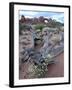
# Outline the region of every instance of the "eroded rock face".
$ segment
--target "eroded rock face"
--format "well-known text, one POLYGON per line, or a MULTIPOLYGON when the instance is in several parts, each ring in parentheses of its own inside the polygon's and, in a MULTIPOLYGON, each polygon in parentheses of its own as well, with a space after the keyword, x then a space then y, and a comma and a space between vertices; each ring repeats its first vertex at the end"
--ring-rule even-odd
MULTIPOLYGON (((30 31, 30 28, 29 30, 25 30, 24 32, 24 29, 21 36, 20 34, 19 41, 19 63, 20 67, 19 65, 20 69, 19 74, 19 79, 23 79, 34 78, 38 78, 35 75, 35 70, 34 72, 35 64, 39 65, 43 65, 42 64, 44 61, 47 56, 48 58, 48 53, 51 55, 53 55, 59 52, 60 50, 60 49, 64 48, 63 45, 63 43, 59 43, 62 45, 60 46, 61 45, 56 45, 52 50, 51 48, 52 52, 53 53, 49 53, 49 48, 50 50, 49 44, 49 42, 52 46, 56 40, 57 42, 61 40, 60 37, 62 37, 63 33, 61 33, 54 35, 52 31, 51 36, 50 38, 50 32, 48 32, 48 29, 50 28, 46 27, 44 28, 43 28, 42 32, 38 32, 38 33, 33 30, 30 31), (40 39, 37 41, 35 41, 35 37, 36 39, 40 39), (35 46, 35 42, 36 42, 37 46, 35 46), (42 42, 41 40, 42 37, 42 42)), ((49 60, 48 63, 49 65, 49 60)))
POLYGON ((25 62, 26 61, 30 60, 31 59, 26 49, 30 49, 30 48, 34 47, 34 42, 33 37, 32 33, 33 34, 30 30, 26 30, 24 31, 23 29, 22 35, 19 36, 19 60, 20 64, 25 62))
POLYGON ((23 35, 20 35, 19 39, 19 43, 23 45, 23 47, 28 48, 32 48, 34 45, 33 35, 31 34, 34 34, 30 31, 26 30, 25 33, 23 30, 23 35))
POLYGON ((33 59, 35 63, 39 64, 44 61, 44 60, 48 55, 48 30, 44 29, 43 28, 42 32, 38 32, 37 35, 37 40, 33 42, 37 42, 35 43, 38 44, 29 50, 28 51, 29 56, 33 59), (40 35, 43 35, 41 38, 40 35), (41 39, 42 39, 42 40, 41 41, 41 39))
MULTIPOLYGON (((33 76, 33 73, 31 73, 32 71, 30 71, 30 68, 32 68, 34 64, 31 57, 29 56, 28 51, 27 50, 29 50, 29 49, 34 47, 33 32, 31 32, 30 30, 23 30, 22 34, 19 36, 19 79, 27 79, 27 78, 31 78, 33 76)), ((31 70, 33 70, 31 69, 31 70)))
POLYGON ((63 36, 60 34, 54 34, 52 33, 50 38, 50 32, 48 32, 49 28, 48 27, 44 27, 42 31, 38 30, 35 32, 33 31, 35 30, 26 30, 22 32, 22 35, 20 35, 19 40, 19 47, 20 57, 20 61, 23 60, 21 61, 26 61, 32 59, 33 59, 35 63, 39 64, 48 56, 49 50, 50 50, 52 46, 51 45, 53 45, 61 40, 58 40, 63 36), (41 39, 42 38, 42 40, 38 40, 36 41, 34 39, 34 38, 38 38, 41 39), (36 42, 37 46, 35 46, 35 43, 36 42), (36 32, 39 31, 38 33, 36 32), (42 37, 40 37, 41 35, 42 37), (50 47, 49 45, 50 44, 50 47), (25 54, 22 54, 23 53, 25 54))
POLYGON ((37 37, 35 38, 39 37, 37 38, 41 38, 40 35, 42 34, 43 35, 42 38, 42 40, 38 40, 37 43, 38 44, 35 48, 35 42, 37 41, 34 41, 34 37, 34 32, 32 32, 28 30, 23 31, 22 35, 20 35, 19 40, 19 45, 20 59, 21 62, 26 61, 27 61, 28 58, 29 60, 32 59, 33 59, 35 63, 40 64, 44 59, 45 58, 47 57, 48 53, 48 30, 47 29, 43 29, 42 32, 39 32, 37 36, 37 32, 36 33, 35 37, 36 35, 37 37), (43 44, 41 46, 41 43, 45 43, 43 44))

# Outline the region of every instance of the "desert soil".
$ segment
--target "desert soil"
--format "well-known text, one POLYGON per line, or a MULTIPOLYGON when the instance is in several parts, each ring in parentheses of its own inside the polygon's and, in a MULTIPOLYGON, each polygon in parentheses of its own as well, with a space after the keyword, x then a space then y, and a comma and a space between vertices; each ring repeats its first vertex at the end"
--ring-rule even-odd
MULTIPOLYGON (((63 77, 64 75, 64 53, 61 53, 60 55, 56 57, 55 63, 48 65, 48 72, 45 77, 49 78, 52 77, 50 78, 55 77, 63 77)), ((21 65, 21 69, 19 73, 19 79, 26 79, 30 77, 28 74, 30 73, 26 72, 28 71, 28 66, 31 65, 31 63, 29 62, 27 62, 21 65)), ((32 65, 33 65, 34 64, 32 64, 32 65)), ((31 75, 32 74, 30 74, 30 75, 31 75)))
POLYGON ((64 75, 64 53, 61 53, 60 55, 56 57, 55 63, 48 65, 48 72, 46 76, 47 77, 63 77, 64 75))

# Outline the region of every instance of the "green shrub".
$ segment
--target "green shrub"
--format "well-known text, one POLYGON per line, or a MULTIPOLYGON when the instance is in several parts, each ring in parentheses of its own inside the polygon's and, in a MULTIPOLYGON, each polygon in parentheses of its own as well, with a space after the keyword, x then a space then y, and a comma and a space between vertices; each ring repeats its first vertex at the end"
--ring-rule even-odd
POLYGON ((42 24, 38 24, 35 26, 35 30, 40 29, 42 32, 42 30, 45 26, 42 24))
POLYGON ((48 66, 47 68, 48 63, 47 65, 45 62, 40 65, 36 65, 34 69, 35 73, 35 77, 37 78, 41 78, 45 77, 46 74, 48 70, 48 66))
POLYGON ((19 33, 21 36, 22 32, 23 31, 32 29, 31 28, 31 26, 24 24, 19 23, 19 33))

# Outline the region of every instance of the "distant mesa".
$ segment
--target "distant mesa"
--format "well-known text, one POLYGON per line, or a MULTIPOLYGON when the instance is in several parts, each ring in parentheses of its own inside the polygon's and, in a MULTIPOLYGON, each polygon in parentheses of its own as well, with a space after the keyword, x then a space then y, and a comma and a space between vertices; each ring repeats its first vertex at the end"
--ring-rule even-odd
POLYGON ((40 16, 38 19, 37 17, 31 18, 27 18, 23 15, 22 15, 20 20, 18 21, 21 23, 28 23, 33 24, 44 23, 48 23, 50 21, 48 19, 43 17, 44 16, 40 16))

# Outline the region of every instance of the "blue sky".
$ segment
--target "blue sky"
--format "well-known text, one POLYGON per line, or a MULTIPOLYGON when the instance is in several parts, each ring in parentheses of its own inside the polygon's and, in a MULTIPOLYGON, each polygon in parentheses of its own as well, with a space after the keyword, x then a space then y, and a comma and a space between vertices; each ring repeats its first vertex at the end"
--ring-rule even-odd
POLYGON ((45 12, 41 11, 26 11, 20 10, 19 12, 20 18, 22 14, 23 15, 26 17, 31 18, 43 16, 47 18, 51 18, 56 20, 62 23, 64 23, 64 13, 62 12, 53 12, 43 11, 45 12))

